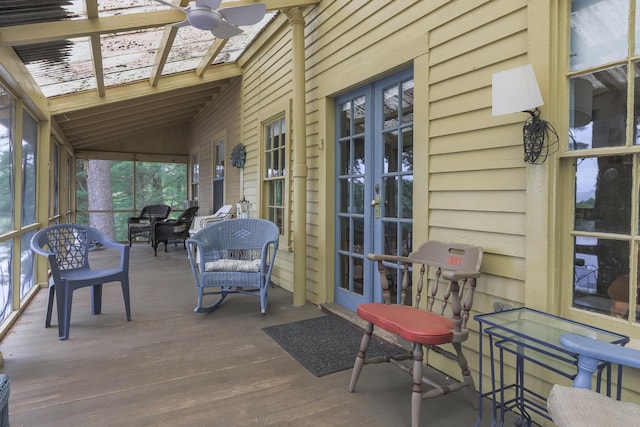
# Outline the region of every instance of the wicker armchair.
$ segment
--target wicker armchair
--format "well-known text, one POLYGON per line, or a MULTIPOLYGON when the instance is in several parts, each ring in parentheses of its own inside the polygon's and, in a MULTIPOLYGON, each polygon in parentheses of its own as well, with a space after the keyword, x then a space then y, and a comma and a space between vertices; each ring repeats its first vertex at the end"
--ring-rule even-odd
POLYGON ((156 221, 160 220, 165 220, 170 215, 171 207, 167 205, 148 205, 143 208, 138 216, 130 217, 128 219, 128 234, 129 246, 131 246, 133 240, 139 235, 146 235, 148 244, 151 241, 151 224, 156 221))
POLYGON ((261 219, 236 219, 216 222, 202 229, 186 241, 188 253, 198 295, 195 312, 209 312, 215 310, 229 294, 246 294, 260 297, 261 313, 265 314, 267 306, 267 292, 278 246, 279 230, 274 223, 261 219), (214 295, 218 297, 211 305, 203 306, 203 296, 214 295))
POLYGON ((168 243, 173 243, 177 245, 178 242, 182 242, 184 248, 186 249, 185 241, 189 238, 189 231, 192 224, 193 220, 197 214, 199 207, 197 206, 192 206, 184 211, 176 220, 157 221, 152 224, 152 239, 154 251, 154 255, 157 256, 157 250, 159 243, 164 243, 165 252, 167 252, 168 243))

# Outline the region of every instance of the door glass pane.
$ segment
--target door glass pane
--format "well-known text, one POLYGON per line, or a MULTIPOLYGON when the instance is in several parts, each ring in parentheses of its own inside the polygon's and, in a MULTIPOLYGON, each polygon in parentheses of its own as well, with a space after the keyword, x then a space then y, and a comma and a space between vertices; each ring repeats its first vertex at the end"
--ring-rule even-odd
POLYGON ((353 252, 360 255, 364 254, 364 241, 365 237, 364 228, 364 220, 359 218, 354 218, 353 222, 354 226, 353 233, 353 252))
POLYGON ((341 105, 340 112, 339 126, 341 130, 340 137, 346 137, 350 135, 351 125, 351 102, 349 101, 341 105))
POLYGON ((403 223, 400 225, 401 229, 401 245, 402 249, 401 253, 403 256, 407 256, 413 251, 412 244, 412 223, 403 223))
POLYGON ((413 123, 414 94, 414 80, 410 80, 402 83, 402 110, 401 115, 402 121, 400 122, 404 125, 413 123))
POLYGON ((402 157, 401 172, 413 172, 413 127, 407 127, 402 130, 402 157))
POLYGON ((338 275, 339 279, 339 284, 340 288, 345 290, 349 290, 349 285, 350 281, 349 276, 350 276, 349 272, 350 272, 349 256, 342 254, 338 255, 339 263, 339 268, 342 273, 338 275))
POLYGON ((364 262, 363 258, 353 257, 352 260, 353 289, 351 290, 355 293, 359 295, 363 295, 364 291, 364 277, 363 279, 364 271, 364 262))
POLYGON ((398 240, 397 223, 395 222, 388 222, 384 221, 384 253, 390 255, 398 255, 398 250, 399 244, 398 240))
POLYGON ((353 200, 352 213, 359 214, 363 214, 365 209, 365 183, 364 178, 359 177, 352 180, 353 186, 353 200))
POLYGON ((397 128, 398 124, 398 87, 399 86, 395 85, 388 89, 384 90, 383 97, 384 97, 383 110, 383 129, 397 128))
POLYGON ((345 217, 340 218, 338 223, 339 229, 339 248, 344 251, 348 251, 350 247, 350 235, 349 218, 345 217))
POLYGON ((364 138, 355 138, 353 141, 354 148, 353 149, 354 153, 353 166, 350 174, 358 174, 362 175, 365 174, 365 143, 364 138))
POLYGON ((392 176, 383 178, 383 200, 384 200, 382 212, 383 217, 398 217, 398 191, 397 187, 398 183, 398 180, 396 176, 392 176))
POLYGON ((345 175, 349 174, 350 154, 350 141, 340 141, 338 144, 338 154, 339 158, 338 165, 338 169, 337 171, 338 175, 345 175))
POLYGON ((607 156, 607 157, 578 159, 577 163, 575 183, 575 217, 574 226, 576 231, 588 231, 630 234, 631 212, 632 156, 607 156))
POLYGON ((350 179, 339 179, 339 194, 340 196, 338 200, 339 205, 338 208, 339 212, 344 213, 348 213, 350 210, 350 179))
POLYGON ((398 171, 399 156, 398 155, 398 136, 397 132, 388 132, 383 135, 384 141, 384 154, 385 152, 383 163, 383 173, 393 173, 398 171))
POLYGON ((571 83, 572 95, 572 113, 573 125, 570 129, 569 140, 569 146, 570 150, 618 146, 625 146, 626 136, 627 84, 627 66, 621 66, 604 70, 572 79, 571 83), (591 111, 591 119, 585 115, 591 111))
POLYGON ((366 103, 364 96, 353 100, 353 135, 364 134, 366 125, 365 121, 366 103))
POLYGON ((626 57, 628 48, 627 39, 629 8, 629 0, 571 0, 571 29, 570 40, 571 44, 570 61, 571 70, 583 69, 621 59, 626 57))
POLYGON ((410 219, 413 217, 413 205, 412 201, 413 193, 413 175, 407 175, 400 178, 401 189, 400 206, 401 210, 400 217, 410 219))

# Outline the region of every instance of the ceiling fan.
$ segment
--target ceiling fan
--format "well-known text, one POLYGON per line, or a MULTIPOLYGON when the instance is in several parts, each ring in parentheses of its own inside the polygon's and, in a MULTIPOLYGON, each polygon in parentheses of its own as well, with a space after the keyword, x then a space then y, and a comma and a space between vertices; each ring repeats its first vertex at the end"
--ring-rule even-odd
POLYGON ((186 19, 173 25, 177 27, 181 27, 190 25, 199 29, 211 31, 216 38, 226 39, 242 33, 238 25, 250 25, 258 23, 266 14, 266 7, 264 3, 256 3, 218 9, 222 0, 195 0, 195 4, 185 7, 181 7, 166 0, 154 0, 158 2, 182 11, 186 14, 186 19))

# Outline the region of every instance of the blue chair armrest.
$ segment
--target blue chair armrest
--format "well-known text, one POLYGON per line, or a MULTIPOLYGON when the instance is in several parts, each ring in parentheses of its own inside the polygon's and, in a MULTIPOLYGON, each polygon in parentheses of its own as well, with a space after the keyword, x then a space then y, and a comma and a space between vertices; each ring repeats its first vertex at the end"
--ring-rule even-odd
POLYGON ((573 334, 563 334, 560 339, 561 345, 578 356, 578 372, 573 383, 573 387, 591 389, 591 380, 592 376, 597 369, 600 362, 607 362, 636 368, 640 368, 640 351, 632 348, 626 348, 620 345, 608 343, 587 337, 573 334))
POLYGON ((565 348, 581 356, 585 356, 605 362, 610 362, 632 367, 636 368, 640 368, 640 350, 624 347, 620 345, 608 343, 587 337, 573 334, 566 334, 561 336, 560 341, 565 348))

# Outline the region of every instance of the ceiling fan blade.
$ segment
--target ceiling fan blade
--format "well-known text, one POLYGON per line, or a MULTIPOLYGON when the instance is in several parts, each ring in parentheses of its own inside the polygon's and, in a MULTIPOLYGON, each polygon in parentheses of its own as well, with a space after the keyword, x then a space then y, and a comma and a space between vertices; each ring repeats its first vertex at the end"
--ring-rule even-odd
POLYGON ((223 39, 227 39, 242 33, 243 31, 239 28, 224 21, 221 21, 218 27, 211 30, 211 31, 216 38, 223 39))
POLYGON ((260 22, 266 13, 266 5, 263 3, 251 4, 219 9, 218 11, 224 18, 228 22, 235 25, 252 25, 260 22))
POLYGON ((182 27, 189 26, 191 25, 187 19, 183 20, 183 21, 172 24, 174 27, 178 27, 178 28, 182 27))
POLYGON ((207 7, 211 9, 212 10, 216 10, 220 6, 221 0, 196 0, 196 6, 199 7, 207 7))
POLYGON ((165 5, 182 11, 185 13, 187 12, 186 9, 187 8, 183 8, 166 0, 154 0, 165 5))

